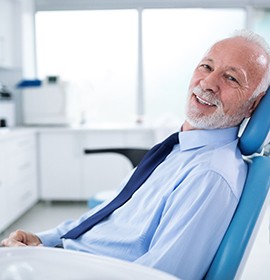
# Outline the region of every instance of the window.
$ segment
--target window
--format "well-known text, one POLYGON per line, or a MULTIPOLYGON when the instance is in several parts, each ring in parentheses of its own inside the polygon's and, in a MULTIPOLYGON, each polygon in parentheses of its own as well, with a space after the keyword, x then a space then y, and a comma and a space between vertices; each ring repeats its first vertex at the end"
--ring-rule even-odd
POLYGON ((98 122, 135 122, 137 112, 144 111, 144 119, 153 122, 166 117, 180 119, 184 117, 184 108, 188 84, 194 68, 205 51, 214 41, 229 35, 235 30, 245 26, 245 11, 241 9, 146 9, 142 11, 124 10, 107 10, 40 12, 36 13, 37 63, 38 74, 41 79, 49 75, 58 75, 63 80, 69 81, 73 90, 77 92, 82 108, 82 113, 89 123, 98 122), (138 75, 138 69, 142 69, 142 75, 138 75), (141 104, 143 110, 137 108, 137 104, 141 104), (143 105, 138 100, 142 96, 143 105), (143 89, 141 93, 137 92, 139 88, 143 89))
POLYGON ((182 119, 184 116, 185 103, 189 81, 195 67, 209 47, 216 41, 230 35, 234 30, 243 28, 245 24, 245 14, 244 10, 238 9, 164 9, 160 10, 145 10, 143 13, 143 38, 145 85, 145 110, 147 117, 153 120, 158 120, 164 118, 172 119, 177 118, 182 119))
POLYGON ((70 88, 78 93, 78 97, 82 108, 83 117, 89 122, 122 121, 132 121, 135 117, 135 102, 137 79, 137 10, 126 10, 122 11, 71 11, 49 12, 38 12, 36 16, 37 60, 38 76, 41 78, 51 75, 58 75, 62 80, 70 82, 70 88))
POLYGON ((253 27, 254 31, 264 37, 266 41, 270 44, 269 23, 270 25, 270 9, 266 9, 262 10, 263 9, 257 9, 259 10, 255 10, 254 14, 253 23, 253 27))

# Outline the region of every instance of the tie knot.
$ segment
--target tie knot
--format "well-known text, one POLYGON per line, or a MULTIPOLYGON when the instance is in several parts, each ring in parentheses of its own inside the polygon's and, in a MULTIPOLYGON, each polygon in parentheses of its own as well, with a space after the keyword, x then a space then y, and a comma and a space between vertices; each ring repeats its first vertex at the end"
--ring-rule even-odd
POLYGON ((174 145, 179 143, 179 133, 177 132, 175 133, 174 133, 168 137, 168 138, 164 140, 163 144, 167 146, 172 146, 170 147, 174 146, 174 145))

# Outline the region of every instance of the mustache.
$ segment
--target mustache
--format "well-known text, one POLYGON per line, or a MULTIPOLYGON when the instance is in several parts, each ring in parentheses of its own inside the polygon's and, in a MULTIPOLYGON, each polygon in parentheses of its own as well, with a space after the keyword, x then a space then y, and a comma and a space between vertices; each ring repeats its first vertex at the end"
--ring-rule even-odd
POLYGON ((221 105, 221 102, 219 98, 213 94, 213 92, 209 90, 204 91, 200 86, 198 86, 193 89, 193 93, 194 93, 199 97, 203 99, 204 99, 210 103, 211 103, 217 106, 221 105))

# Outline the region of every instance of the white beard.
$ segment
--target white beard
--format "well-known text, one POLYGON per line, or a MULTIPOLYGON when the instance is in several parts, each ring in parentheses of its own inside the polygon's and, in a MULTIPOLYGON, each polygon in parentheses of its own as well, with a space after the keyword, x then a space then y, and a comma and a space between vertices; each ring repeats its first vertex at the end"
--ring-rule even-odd
POLYGON ((213 114, 209 115, 203 115, 196 107, 190 107, 187 103, 186 110, 186 119, 193 127, 201 129, 210 129, 223 128, 235 126, 239 125, 245 117, 245 114, 249 104, 246 104, 250 102, 248 102, 239 108, 238 112, 235 116, 226 115, 223 109, 221 101, 209 91, 203 91, 199 86, 195 88, 190 92, 193 92, 200 97, 216 105, 216 109, 213 114))

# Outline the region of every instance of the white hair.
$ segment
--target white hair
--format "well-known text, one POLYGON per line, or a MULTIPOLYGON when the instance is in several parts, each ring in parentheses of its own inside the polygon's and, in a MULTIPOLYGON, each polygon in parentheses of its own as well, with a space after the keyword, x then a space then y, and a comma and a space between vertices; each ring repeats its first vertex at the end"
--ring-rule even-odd
POLYGON ((254 43, 263 49, 267 55, 268 56, 267 67, 266 71, 260 82, 254 92, 251 98, 254 98, 258 96, 261 92, 265 92, 269 86, 270 84, 270 47, 269 45, 263 37, 258 34, 254 32, 249 30, 244 29, 242 30, 236 30, 233 34, 231 38, 238 37, 240 37, 244 39, 249 42, 253 42, 254 43))

